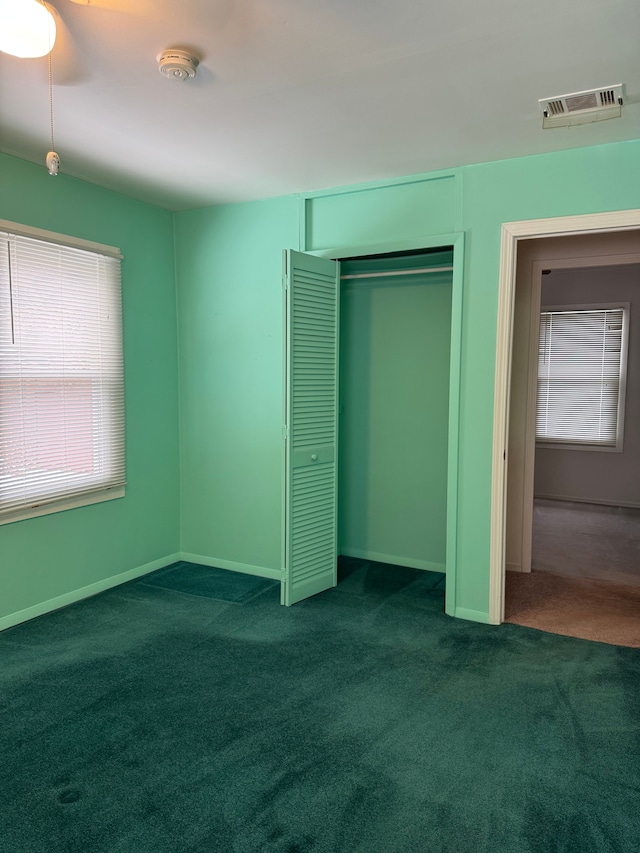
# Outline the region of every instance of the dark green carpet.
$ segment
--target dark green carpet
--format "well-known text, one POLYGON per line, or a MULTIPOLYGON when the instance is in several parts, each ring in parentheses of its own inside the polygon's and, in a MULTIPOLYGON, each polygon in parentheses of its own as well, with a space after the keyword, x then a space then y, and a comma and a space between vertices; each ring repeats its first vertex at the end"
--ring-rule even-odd
POLYGON ((280 587, 279 582, 246 574, 181 561, 143 577, 137 583, 155 586, 192 595, 197 595, 234 603, 243 604, 267 590, 280 587))
POLYGON ((132 583, 0 634, 0 852, 11 853, 364 853, 637 853, 640 847, 640 651, 554 636, 509 624, 495 629, 443 616, 440 576, 349 561, 340 587, 287 610, 279 606, 277 589, 267 591, 242 606, 132 583))

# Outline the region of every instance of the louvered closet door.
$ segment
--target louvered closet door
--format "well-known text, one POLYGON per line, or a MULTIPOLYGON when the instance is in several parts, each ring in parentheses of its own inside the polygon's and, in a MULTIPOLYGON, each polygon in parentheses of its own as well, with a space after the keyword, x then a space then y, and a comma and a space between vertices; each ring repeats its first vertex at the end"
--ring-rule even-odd
POLYGON ((286 445, 285 500, 285 569, 282 603, 289 605, 336 585, 337 579, 337 420, 339 265, 334 261, 288 250, 285 257, 286 323, 286 414, 285 435, 286 445))

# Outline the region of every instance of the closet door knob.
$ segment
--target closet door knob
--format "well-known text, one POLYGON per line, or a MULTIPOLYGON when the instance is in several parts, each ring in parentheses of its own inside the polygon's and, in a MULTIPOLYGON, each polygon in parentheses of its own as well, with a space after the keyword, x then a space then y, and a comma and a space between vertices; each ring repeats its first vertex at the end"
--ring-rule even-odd
POLYGON ((311 460, 315 462, 316 461, 318 460, 318 454, 316 453, 312 453, 311 456, 311 460))

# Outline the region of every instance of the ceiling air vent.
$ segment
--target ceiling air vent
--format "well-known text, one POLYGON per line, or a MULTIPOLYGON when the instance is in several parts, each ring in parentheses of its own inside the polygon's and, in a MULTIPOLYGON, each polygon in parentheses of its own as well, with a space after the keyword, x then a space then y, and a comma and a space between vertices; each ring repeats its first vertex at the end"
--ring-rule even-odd
POLYGON ((539 100, 540 107, 543 115, 543 128, 566 127, 600 121, 621 116, 623 101, 622 84, 617 84, 612 86, 593 89, 539 100))
POLYGON ((565 113, 565 109, 562 100, 552 100, 548 102, 548 111, 550 115, 560 115, 565 113))

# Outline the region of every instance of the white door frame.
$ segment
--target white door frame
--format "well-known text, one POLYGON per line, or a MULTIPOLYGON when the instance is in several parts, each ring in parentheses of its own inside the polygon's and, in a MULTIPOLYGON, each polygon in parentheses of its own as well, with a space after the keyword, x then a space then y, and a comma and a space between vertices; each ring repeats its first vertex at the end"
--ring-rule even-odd
POLYGON ((508 431, 512 352, 513 315, 515 297, 518 240, 633 230, 640 228, 640 209, 504 223, 502 227, 499 278, 494 397, 494 418, 492 466, 491 525, 490 536, 489 623, 500 624, 504 619, 505 559, 508 431))
MULTIPOLYGON (((524 573, 531 573, 533 522, 533 513, 528 511, 533 505, 534 489, 535 441, 537 394, 538 351, 542 279, 542 271, 551 265, 547 261, 535 260, 532 265, 529 306, 528 353, 527 360, 525 417, 524 428, 524 465, 522 485, 523 501, 522 499, 521 536, 518 564, 514 566, 505 560, 505 569, 511 568, 524 573)), ((506 442, 508 447, 510 424, 508 414, 506 442)), ((507 501, 509 489, 507 485, 505 496, 507 501)), ((509 469, 504 471, 506 477, 509 469)), ((507 533, 505 528, 505 543, 507 533)), ((505 505, 505 519, 507 518, 505 505)))

